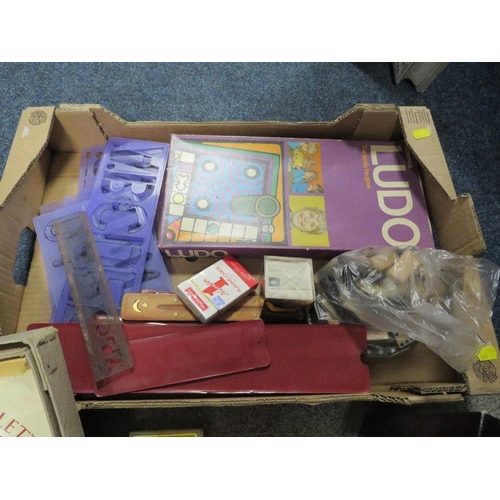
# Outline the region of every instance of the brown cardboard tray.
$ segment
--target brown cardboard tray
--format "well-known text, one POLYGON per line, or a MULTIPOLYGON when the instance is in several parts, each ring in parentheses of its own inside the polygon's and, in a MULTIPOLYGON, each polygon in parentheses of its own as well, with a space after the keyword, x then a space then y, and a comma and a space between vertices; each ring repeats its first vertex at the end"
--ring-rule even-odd
MULTIPOLYGON (((329 122, 127 122, 101 106, 90 104, 62 104, 58 107, 29 107, 22 112, 0 186, 0 231, 4 236, 0 249, 0 324, 4 335, 25 331, 29 324, 48 322, 50 314, 49 294, 40 250, 36 244, 27 286, 16 284, 12 275, 20 235, 24 228, 33 228, 33 220, 42 204, 58 201, 77 192, 81 150, 92 146, 104 145, 109 136, 169 142, 171 134, 233 135, 364 140, 405 140, 421 169, 426 197, 431 219, 442 249, 462 254, 478 255, 485 250, 485 244, 470 194, 456 194, 430 111, 424 107, 398 107, 394 105, 358 104, 341 116, 329 122)), ((177 406, 300 403, 313 404, 330 401, 349 400, 385 401, 405 404, 461 400, 465 394, 490 394, 500 392, 500 381, 497 376, 500 366, 500 360, 478 362, 464 375, 458 374, 425 346, 419 344, 406 355, 373 365, 371 369, 371 391, 365 394, 308 396, 244 396, 236 398, 176 398, 148 399, 126 398, 79 401, 79 407, 177 406)), ((211 259, 199 259, 194 263, 178 257, 167 262, 175 284, 185 280, 209 264, 211 259)), ((488 322, 482 330, 483 338, 498 347, 492 324, 488 322)), ((262 263, 248 259, 242 263, 250 270, 262 268, 262 263)), ((323 263, 315 261, 315 268, 323 263)))

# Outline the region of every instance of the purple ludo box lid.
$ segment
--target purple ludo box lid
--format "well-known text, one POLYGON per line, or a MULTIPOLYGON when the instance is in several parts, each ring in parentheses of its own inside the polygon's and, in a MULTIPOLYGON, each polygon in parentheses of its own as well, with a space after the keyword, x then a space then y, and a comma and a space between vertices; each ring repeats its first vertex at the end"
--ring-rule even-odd
MULTIPOLYGON (((404 246, 435 247, 422 185, 418 169, 403 142, 355 141, 307 139, 173 135, 159 230, 159 247, 169 256, 222 256, 227 253, 237 256, 258 256, 266 254, 304 256, 324 258, 346 251, 371 246, 404 246), (281 150, 279 183, 282 188, 269 192, 268 184, 262 183, 262 195, 276 197, 283 212, 282 222, 285 235, 285 241, 275 243, 257 238, 253 241, 244 237, 237 241, 200 235, 204 228, 238 223, 238 214, 221 215, 208 211, 205 218, 194 204, 204 192, 218 201, 223 197, 232 197, 231 190, 217 186, 227 185, 226 178, 231 179, 235 195, 242 192, 242 151, 259 151, 259 144, 278 144, 281 150), (327 228, 319 235, 296 229, 303 219, 293 216, 297 212, 314 206, 325 214, 327 228), (180 168, 185 176, 186 165, 178 165, 184 151, 193 158, 184 205, 180 208, 174 204, 177 181, 176 174, 180 168), (197 162, 206 161, 207 155, 224 164, 226 170, 219 172, 220 182, 208 186, 205 178, 197 183, 197 172, 201 167, 197 162), (178 231, 172 229, 185 227, 194 232, 198 226, 198 234, 189 241, 176 240, 178 231), (314 171, 316 176, 303 177, 306 170, 314 171), (234 154, 234 162, 226 161, 232 150, 234 154)), ((266 220, 265 231, 270 223, 266 220)))

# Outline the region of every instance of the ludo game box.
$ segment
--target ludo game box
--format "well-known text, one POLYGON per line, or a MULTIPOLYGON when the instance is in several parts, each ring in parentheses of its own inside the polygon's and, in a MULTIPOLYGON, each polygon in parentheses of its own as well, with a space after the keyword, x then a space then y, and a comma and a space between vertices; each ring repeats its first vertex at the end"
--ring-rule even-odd
POLYGON ((387 142, 241 137, 173 135, 162 202, 160 206, 158 236, 160 249, 169 257, 223 257, 229 254, 243 257, 272 255, 330 258, 341 252, 368 246, 404 246, 435 247, 419 172, 403 142, 387 142))

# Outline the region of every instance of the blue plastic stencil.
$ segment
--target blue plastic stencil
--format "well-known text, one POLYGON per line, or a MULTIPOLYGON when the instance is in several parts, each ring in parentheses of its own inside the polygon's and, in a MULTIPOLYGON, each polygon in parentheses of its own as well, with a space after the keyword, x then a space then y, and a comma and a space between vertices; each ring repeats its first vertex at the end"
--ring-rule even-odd
POLYGON ((58 243, 53 224, 54 220, 86 210, 86 202, 81 202, 50 211, 34 218, 33 221, 45 267, 50 299, 53 311, 59 302, 67 279, 58 243))
MULTIPOLYGON (((161 254, 158 249, 156 237, 153 234, 150 241, 150 247, 147 253, 145 267, 142 276, 140 291, 148 291, 171 292, 174 290, 170 275, 167 270, 161 254)), ((132 292, 136 277, 104 265, 109 263, 101 260, 116 307, 118 311, 120 311, 123 294, 132 292)), ((70 293, 70 289, 67 280, 64 279, 62 291, 54 307, 51 322, 78 322, 77 311, 73 300, 70 293)), ((96 243, 98 250, 100 244, 96 243)), ((62 265, 61 257, 60 261, 62 265)))
POLYGON ((76 312, 68 285, 58 244, 53 229, 53 220, 85 210, 116 307, 119 311, 123 294, 142 290, 173 291, 172 283, 153 233, 154 220, 168 155, 169 144, 111 138, 105 148, 92 148, 82 155, 79 185, 79 200, 90 195, 89 201, 82 201, 42 215, 33 219, 45 264, 53 311, 51 322, 77 322, 76 312))
POLYGON ((171 278, 167 270, 162 254, 159 249, 156 235, 154 232, 151 237, 149 248, 147 254, 146 261, 141 284, 141 291, 174 292, 174 287, 171 278))
POLYGON ((98 146, 90 148, 82 150, 81 157, 79 181, 78 200, 87 200, 90 196, 90 194, 94 185, 98 170, 100 161, 104 151, 104 146, 98 146))
POLYGON ((159 197, 168 158, 169 144, 114 138, 110 138, 107 142, 99 166, 86 211, 90 222, 92 232, 97 242, 104 269, 110 268, 126 272, 127 278, 124 282, 133 281, 132 289, 140 291, 143 273, 148 256, 159 197))
POLYGON ((98 387, 100 387, 118 375, 131 370, 134 364, 125 333, 108 285, 108 281, 101 263, 100 258, 85 212, 79 213, 54 220, 53 226, 68 279, 67 282, 73 298, 78 320, 86 345, 94 377, 98 387))

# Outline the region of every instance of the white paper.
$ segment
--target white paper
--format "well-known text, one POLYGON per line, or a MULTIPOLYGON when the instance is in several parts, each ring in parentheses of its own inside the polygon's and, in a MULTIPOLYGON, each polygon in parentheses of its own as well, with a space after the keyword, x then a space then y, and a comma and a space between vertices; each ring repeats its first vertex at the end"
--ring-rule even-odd
POLYGON ((52 436, 49 423, 39 391, 32 371, 29 367, 23 374, 14 376, 0 376, 0 437, 45 437, 52 436))

